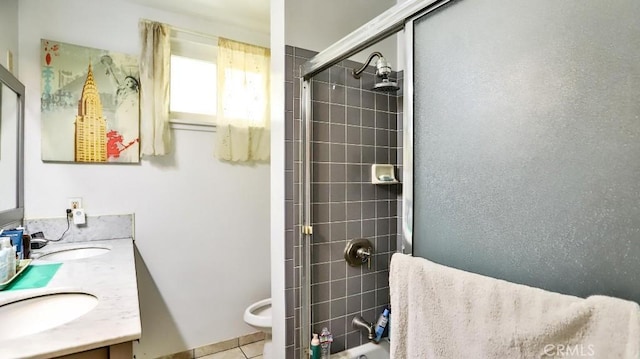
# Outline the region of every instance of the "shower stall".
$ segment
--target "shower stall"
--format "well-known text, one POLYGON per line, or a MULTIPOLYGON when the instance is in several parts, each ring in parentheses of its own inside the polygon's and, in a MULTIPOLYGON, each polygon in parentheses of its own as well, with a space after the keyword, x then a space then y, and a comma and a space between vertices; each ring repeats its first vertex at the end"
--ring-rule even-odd
MULTIPOLYGON (((352 318, 360 314, 370 322, 379 315, 378 310, 389 303, 388 266, 390 255, 396 251, 398 195, 399 188, 395 180, 378 185, 371 183, 371 170, 374 165, 381 164, 397 167, 399 140, 398 118, 400 97, 398 73, 392 71, 382 55, 374 53, 371 58, 373 66, 346 60, 333 65, 307 81, 300 81, 300 101, 307 103, 300 113, 309 115, 306 121, 294 122, 300 126, 293 135, 304 134, 292 150, 301 161, 294 167, 294 180, 299 185, 292 195, 307 200, 294 202, 300 219, 299 226, 292 234, 297 245, 293 253, 296 277, 294 284, 301 283, 295 299, 299 300, 300 317, 300 337, 307 337, 305 333, 320 333, 323 327, 329 328, 333 335, 332 349, 336 351, 366 343, 367 339, 350 326, 352 318), (345 258, 345 249, 350 246, 357 257, 359 250, 363 257, 349 262, 345 258)), ((292 58, 302 60, 308 53, 301 49, 291 48, 292 58)))
POLYGON ((287 358, 305 358, 312 333, 327 327, 334 333, 333 353, 368 342, 366 332, 352 326, 352 319, 359 315, 372 323, 389 302, 388 264, 395 251, 421 256, 445 265, 553 291, 580 296, 603 294, 640 301, 640 290, 633 279, 640 270, 640 106, 640 22, 640 3, 632 0, 605 2, 577 0, 468 0, 446 1, 423 0, 399 3, 320 53, 288 47, 287 111, 287 250, 286 261, 287 358), (346 59, 399 32, 406 51, 404 64, 394 64, 394 73, 382 54, 375 51, 361 64, 346 59), (345 258, 346 249, 358 239, 367 239, 371 245, 361 247, 363 266, 351 266, 345 258), (375 183, 372 165, 391 165, 400 183, 375 183))

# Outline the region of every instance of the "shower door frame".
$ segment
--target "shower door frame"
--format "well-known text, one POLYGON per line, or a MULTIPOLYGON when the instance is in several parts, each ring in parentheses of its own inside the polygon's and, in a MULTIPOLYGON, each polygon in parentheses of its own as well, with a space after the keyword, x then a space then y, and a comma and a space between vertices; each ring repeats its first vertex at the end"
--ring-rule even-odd
POLYGON ((348 58, 390 36, 404 30, 408 37, 405 42, 407 51, 407 66, 404 84, 405 97, 409 99, 403 103, 404 118, 403 127, 403 202, 402 253, 412 253, 411 229, 413 184, 411 177, 413 172, 413 155, 412 151, 413 139, 413 115, 413 20, 439 8, 454 0, 419 0, 409 1, 395 5, 305 62, 300 68, 300 113, 301 117, 300 136, 300 178, 300 207, 299 217, 301 242, 300 255, 302 266, 300 276, 301 295, 300 342, 300 358, 307 358, 310 341, 311 321, 311 275, 310 271, 311 243, 313 234, 311 204, 311 141, 312 137, 311 88, 311 79, 317 74, 343 60, 348 58), (410 198, 405 200, 405 194, 410 198))

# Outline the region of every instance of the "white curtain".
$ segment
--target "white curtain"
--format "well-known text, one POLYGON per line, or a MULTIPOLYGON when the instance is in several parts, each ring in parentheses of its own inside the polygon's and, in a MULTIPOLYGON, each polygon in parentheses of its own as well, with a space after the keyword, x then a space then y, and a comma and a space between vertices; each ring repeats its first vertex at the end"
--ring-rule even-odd
POLYGON ((142 49, 140 59, 140 72, 141 90, 140 107, 140 120, 141 156, 165 155, 169 152, 171 140, 170 135, 169 117, 170 54, 170 26, 161 23, 144 20, 139 21, 139 30, 142 43, 142 49))
POLYGON ((268 161, 270 154, 270 120, 269 97, 270 59, 270 50, 262 47, 237 42, 219 37, 218 46, 218 95, 217 126, 217 157, 222 160, 240 162, 268 161))

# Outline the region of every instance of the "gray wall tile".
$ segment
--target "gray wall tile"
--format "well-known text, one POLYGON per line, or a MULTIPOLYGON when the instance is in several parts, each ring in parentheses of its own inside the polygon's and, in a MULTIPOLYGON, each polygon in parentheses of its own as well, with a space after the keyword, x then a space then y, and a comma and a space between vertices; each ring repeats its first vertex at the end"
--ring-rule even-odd
MULTIPOLYGON (((374 291, 364 292, 361 297, 362 297, 362 310, 366 310, 368 309, 375 308, 376 304, 376 294, 375 289, 374 291)), ((364 318, 367 320, 371 322, 376 320, 378 318, 364 318)))
POLYGON ((362 222, 360 221, 349 221, 351 222, 347 222, 346 237, 348 240, 353 239, 359 238, 362 236, 362 232, 361 228, 362 222))
POLYGON ((325 70, 314 76, 313 80, 316 81, 329 82, 330 80, 330 75, 329 70, 325 70))
POLYGON ((375 129, 373 128, 368 128, 364 127, 361 129, 361 133, 362 145, 373 146, 375 146, 375 139, 376 141, 375 133, 375 129))
MULTIPOLYGON (((347 181, 349 182, 347 185, 347 197, 349 201, 356 200, 360 200, 361 196, 361 188, 359 182, 361 182, 361 165, 355 164, 347 164, 347 181)), ((356 153, 351 152, 352 156, 361 156, 361 149, 359 145, 356 153)), ((347 159, 349 156, 350 151, 348 146, 347 149, 347 159)))
POLYGON ((346 91, 344 86, 332 84, 330 88, 330 98, 332 103, 336 104, 340 104, 344 105, 346 102, 346 91))
MULTIPOLYGON (((331 322, 332 334, 336 335, 337 336, 344 336, 346 332, 346 317, 337 317, 339 318, 332 319, 331 322)), ((332 351, 334 350, 334 346, 336 343, 335 338, 332 344, 332 351)), ((340 349, 344 351, 344 346, 340 349)), ((335 348, 336 350, 339 348, 335 348)))
MULTIPOLYGON (((362 154, 362 149, 360 145, 358 144, 350 144, 346 146, 346 162, 349 163, 359 163, 361 162, 362 154)), ((358 165, 358 172, 360 172, 360 169, 358 165)), ((355 142, 359 143, 359 141, 352 141, 355 142)), ((358 177, 360 177, 359 174, 358 177)), ((358 130, 359 132, 359 127, 358 130)))
MULTIPOLYGON (((346 140, 347 144, 360 145, 361 141, 361 127, 357 126, 353 126, 349 125, 350 126, 346 126, 346 140)), ((348 161, 358 163, 360 160, 359 156, 358 158, 353 161, 348 161)))
POLYGON ((328 183, 313 183, 311 188, 312 192, 313 201, 316 203, 326 203, 330 201, 330 191, 331 185, 328 183))
MULTIPOLYGON (((312 81, 311 85, 312 89, 312 97, 314 101, 326 102, 330 102, 330 88, 329 84, 321 82, 312 81)), ((292 89, 293 92, 293 86, 292 89)))
MULTIPOLYGON (((330 305, 331 309, 331 318, 341 317, 346 315, 346 297, 344 297, 344 291, 343 293, 343 297, 338 299, 332 300, 330 305)), ((336 281, 338 282, 334 282, 344 287, 346 287, 345 285, 345 281, 336 281)), ((332 295, 333 297, 333 293, 332 291, 332 295)), ((334 283, 333 281, 332 284, 334 283)))
POLYGON ((362 202, 351 202, 347 203, 347 212, 346 219, 349 221, 360 220, 362 219, 362 215, 363 207, 362 202))
POLYGON ((347 87, 346 92, 346 105, 358 108, 361 106, 361 90, 357 88, 353 88, 347 87))
POLYGON ((313 127, 313 137, 314 141, 321 142, 329 142, 331 141, 329 135, 329 124, 326 122, 314 122, 310 125, 313 127))
POLYGON ((346 109, 346 114, 347 118, 346 119, 346 123, 350 125, 360 126, 361 122, 361 109, 358 107, 353 107, 347 106, 346 109))
POLYGON ((356 332, 351 332, 346 335, 346 349, 349 349, 362 345, 361 339, 362 335, 360 332, 354 331, 356 332))
POLYGON ((375 98, 375 106, 376 110, 384 111, 388 111, 389 109, 389 99, 388 101, 389 96, 385 94, 382 94, 376 93, 375 98))
POLYGON ((330 118, 329 111, 329 104, 324 102, 312 101, 312 105, 313 121, 328 122, 329 122, 330 118))
POLYGON ((345 163, 346 159, 346 145, 342 143, 332 143, 331 146, 330 150, 331 156, 331 162, 345 163))
POLYGON ((332 143, 338 143, 342 144, 346 143, 346 127, 343 123, 339 124, 331 123, 330 126, 330 138, 332 143))
POLYGON ((348 222, 332 222, 330 226, 331 226, 331 240, 332 242, 345 240, 346 234, 346 223, 348 222))
POLYGON ((376 126, 375 117, 376 114, 375 111, 363 108, 362 110, 361 108, 361 125, 364 127, 374 128, 376 126))
POLYGON ((343 260, 339 261, 331 262, 331 280, 335 280, 342 279, 346 278, 346 269, 347 263, 343 260))
POLYGON ((289 289, 294 287, 293 276, 293 270, 294 266, 293 264, 293 260, 286 260, 285 263, 285 289, 289 289))
POLYGON ((375 109, 375 93, 368 91, 362 91, 361 94, 361 106, 366 109, 375 109))
POLYGON ((331 242, 330 251, 330 255, 331 261, 339 261, 343 259, 343 250, 346 244, 346 240, 341 240, 339 241, 333 241, 331 242))
MULTIPOLYGON (((322 264, 313 264, 311 270, 311 276, 314 281, 314 285, 318 285, 321 283, 330 281, 330 263, 324 263, 322 264)), ((328 286, 325 288, 320 287, 315 290, 321 290, 325 289, 327 293, 328 298, 328 291, 329 287, 328 286)), ((315 296, 313 298, 321 298, 315 296)))
POLYGON ((329 250, 330 243, 322 243, 320 244, 315 244, 311 245, 311 253, 312 263, 323 263, 331 261, 329 250))
POLYGON ((335 66, 330 69, 330 81, 332 84, 341 85, 345 85, 346 79, 346 70, 344 67, 336 66, 335 66))
POLYGON ((330 202, 344 202, 346 199, 346 183, 345 185, 346 176, 345 165, 332 165, 332 182, 330 185, 330 202), (343 178, 342 183, 338 183, 334 178, 343 178), (333 177, 335 173, 336 177, 333 177))
MULTIPOLYGON (((330 143, 316 142, 312 142, 311 150, 312 152, 311 156, 314 162, 314 166, 318 162, 328 162, 331 160, 330 153, 331 155, 330 147, 330 143)), ((319 174, 317 175, 322 175, 322 172, 313 172, 319 174)))
POLYGON ((312 284, 311 289, 312 296, 314 303, 318 303, 330 300, 330 286, 329 282, 324 282, 322 283, 312 284))
POLYGON ((347 297, 347 315, 352 315, 361 313, 360 312, 362 307, 361 304, 361 294, 351 296, 347 297))
POLYGON ((371 90, 375 84, 376 83, 376 79, 375 75, 369 72, 366 72, 361 75, 361 85, 362 89, 371 90))
POLYGON ((330 105, 330 122, 334 124, 345 124, 346 122, 346 108, 343 104, 345 102, 342 102, 342 104, 337 104, 335 102, 330 105))
MULTIPOLYGON (((353 266, 349 265, 346 267, 347 273, 346 272, 347 278, 351 279, 351 277, 355 277, 358 278, 357 283, 349 284, 348 285, 348 290, 350 284, 352 289, 356 288, 354 286, 358 287, 357 288, 357 293, 359 293, 361 288, 360 281, 360 277, 362 274, 362 266, 353 266)), ((352 237, 351 239, 359 238, 357 235, 356 237, 352 237)), ((349 295, 356 294, 352 292, 347 295, 349 295)))
POLYGON ((307 60, 311 58, 317 54, 318 52, 310 50, 302 49, 303 48, 294 47, 294 55, 297 56, 304 58, 307 60))
POLYGON ((358 273, 357 276, 353 276, 348 278, 347 281, 347 294, 348 296, 355 295, 360 296, 362 292, 361 277, 360 273, 358 273))
POLYGON ((313 242, 316 243, 329 243, 331 238, 331 224, 327 223, 324 224, 322 223, 318 224, 314 224, 313 242))
POLYGON ((331 318, 330 309, 330 302, 324 302, 320 303, 312 304, 312 321, 315 323, 320 322, 327 321, 331 318))
POLYGON ((388 130, 389 128, 389 114, 385 112, 381 111, 376 111, 375 114, 375 125, 376 129, 381 130, 381 129, 388 130))
POLYGON ((362 292, 366 292, 374 290, 376 287, 376 277, 375 273, 370 273, 362 276, 362 292))

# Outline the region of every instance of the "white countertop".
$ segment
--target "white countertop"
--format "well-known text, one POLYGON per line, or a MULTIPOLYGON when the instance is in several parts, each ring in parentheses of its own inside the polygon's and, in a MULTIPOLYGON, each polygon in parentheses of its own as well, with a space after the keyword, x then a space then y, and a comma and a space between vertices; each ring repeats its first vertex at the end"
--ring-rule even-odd
MULTIPOLYGON (((50 358, 135 340, 141 338, 141 327, 133 245, 132 238, 71 243, 49 243, 43 248, 34 252, 33 257, 55 251, 81 247, 101 247, 111 249, 107 253, 92 257, 61 262, 62 265, 45 288, 8 291, 0 291, 0 306, 18 300, 36 296, 57 293, 70 293, 79 292, 91 294, 99 300, 95 308, 80 317, 60 326, 34 334, 0 342, 0 358, 50 358)), ((31 265, 46 262, 35 259, 31 265)), ((3 321, 1 325, 12 325, 3 321)))

